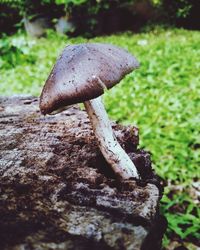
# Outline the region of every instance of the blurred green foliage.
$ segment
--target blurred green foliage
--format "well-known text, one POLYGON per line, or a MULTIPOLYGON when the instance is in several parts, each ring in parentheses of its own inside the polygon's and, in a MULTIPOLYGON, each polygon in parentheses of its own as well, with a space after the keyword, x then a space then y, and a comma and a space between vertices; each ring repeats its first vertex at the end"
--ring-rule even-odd
POLYGON ((199 14, 200 5, 200 1, 196 0, 175 0, 177 1, 171 0, 160 0, 161 4, 160 5, 160 10, 165 20, 169 23, 174 24, 174 25, 192 29, 200 29, 199 14))
POLYGON ((24 94, 39 95, 42 87, 56 59, 61 52, 65 45, 84 42, 106 42, 120 46, 128 50, 137 57, 141 64, 141 68, 130 74, 118 85, 105 94, 104 99, 108 112, 111 118, 125 124, 134 124, 140 128, 140 136, 141 146, 151 151, 156 172, 163 178, 167 185, 162 203, 162 212, 168 217, 169 227, 165 244, 173 238, 196 242, 198 241, 199 218, 198 201, 196 197, 199 176, 200 142, 199 128, 200 120, 200 42, 200 32, 177 29, 166 29, 158 28, 141 34, 126 33, 110 36, 98 37, 88 40, 82 37, 70 38, 49 31, 46 38, 35 40, 20 33, 10 37, 4 36, 0 41, 0 95, 24 94))
POLYGON ((63 15, 64 11, 61 6, 57 5, 54 0, 43 0, 41 1, 37 0, 31 1, 33 0, 0 0, 0 34, 1 36, 4 32, 5 33, 9 34, 23 27, 24 28, 23 22, 25 17, 30 20, 33 20, 38 17, 44 17, 50 20, 59 16, 63 15))
MULTIPOLYGON (((123 24, 125 21, 126 30, 130 29, 130 24, 128 20, 130 20, 129 15, 134 15, 127 8, 131 5, 138 0, 115 0, 111 1, 105 0, 66 0, 65 5, 66 10, 70 15, 70 16, 74 22, 77 29, 77 34, 81 34, 85 36, 89 37, 101 34, 105 34, 110 25, 111 33, 116 31, 114 26, 117 24, 120 31, 120 26, 124 26, 123 24), (116 18, 112 26, 112 17, 116 18), (126 16, 122 13, 126 11, 126 16), (120 23, 117 19, 117 16, 119 20, 120 18, 120 23), (121 13, 121 17, 119 13, 121 13)), ((132 22, 132 18, 131 20, 130 22, 132 22)))
MULTIPOLYGON (((145 25, 141 20, 143 14, 148 16, 149 11, 155 12, 145 22, 169 23, 178 26, 195 29, 199 29, 200 27, 199 17, 200 1, 196 0, 146 0, 146 6, 152 6, 148 8, 145 7, 145 1, 135 0, 72 0, 34 0, 36 1, 28 0, 0 0, 0 6, 1 10, 0 15, 0 29, 4 32, 8 33, 13 30, 13 26, 22 26, 22 19, 25 15, 30 20, 35 18, 41 15, 52 20, 61 16, 67 14, 77 27, 77 33, 82 35, 85 33, 92 35, 97 34, 96 30, 101 27, 106 14, 109 16, 118 16, 122 23, 125 22, 126 30, 130 29, 135 23, 140 23, 141 26, 145 25), (136 13, 138 10, 136 4, 140 5, 139 9, 142 9, 141 13, 136 13), (137 18, 135 19, 129 19, 128 15, 137 18), (121 12, 122 16, 118 13, 121 12)), ((110 20, 106 22, 110 23, 110 20)))

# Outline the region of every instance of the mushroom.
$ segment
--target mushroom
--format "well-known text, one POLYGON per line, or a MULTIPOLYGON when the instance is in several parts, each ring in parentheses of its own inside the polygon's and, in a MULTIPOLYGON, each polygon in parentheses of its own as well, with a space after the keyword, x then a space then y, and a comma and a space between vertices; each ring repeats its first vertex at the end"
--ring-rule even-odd
POLYGON ((137 60, 125 50, 109 44, 95 43, 85 43, 87 44, 70 45, 65 48, 52 70, 43 88, 40 98, 40 109, 42 114, 49 114, 53 112, 57 112, 69 105, 83 102, 90 121, 100 149, 104 157, 115 173, 123 179, 136 178, 138 179, 139 177, 136 167, 127 154, 118 142, 112 130, 110 122, 100 96, 103 94, 106 89, 110 89, 115 85, 127 74, 139 67, 137 60))

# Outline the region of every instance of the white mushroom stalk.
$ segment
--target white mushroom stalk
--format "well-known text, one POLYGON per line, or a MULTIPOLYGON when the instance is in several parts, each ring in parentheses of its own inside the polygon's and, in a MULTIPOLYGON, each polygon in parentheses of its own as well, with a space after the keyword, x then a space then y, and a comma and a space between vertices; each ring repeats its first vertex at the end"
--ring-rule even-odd
POLYGON ((100 96, 98 98, 83 102, 88 114, 95 135, 98 142, 99 147, 105 159, 109 163, 113 170, 116 174, 124 179, 139 178, 136 167, 127 154, 118 142, 114 134, 107 114, 103 104, 100 96))

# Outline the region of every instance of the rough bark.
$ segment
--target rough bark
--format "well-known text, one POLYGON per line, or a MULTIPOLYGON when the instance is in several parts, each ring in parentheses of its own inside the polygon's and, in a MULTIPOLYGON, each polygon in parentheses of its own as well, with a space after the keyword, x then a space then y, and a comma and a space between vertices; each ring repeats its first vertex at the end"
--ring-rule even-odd
POLYGON ((149 153, 137 148, 139 142, 138 129, 132 126, 123 126, 113 123, 113 128, 120 143, 134 162, 142 178, 140 181, 118 181, 105 161, 98 148, 86 112, 76 107, 71 107, 66 111, 53 116, 42 116, 39 111, 37 98, 27 97, 14 97, 12 98, 0 98, 0 239, 1 249, 95 249, 160 249, 161 240, 166 227, 165 219, 159 215, 159 201, 161 197, 162 191, 159 181, 152 170, 149 153))

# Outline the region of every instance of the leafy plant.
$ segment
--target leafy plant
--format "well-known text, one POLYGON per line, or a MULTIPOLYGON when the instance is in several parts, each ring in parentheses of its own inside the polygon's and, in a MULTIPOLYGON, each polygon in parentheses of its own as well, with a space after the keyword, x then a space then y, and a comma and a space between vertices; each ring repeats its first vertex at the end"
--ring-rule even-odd
POLYGON ((35 56, 30 54, 30 51, 32 47, 35 43, 34 41, 27 40, 26 37, 20 36, 16 36, 10 39, 8 37, 4 36, 3 37, 0 41, 0 57, 1 55, 0 62, 0 68, 7 69, 9 69, 15 67, 19 64, 35 63, 35 56))
POLYGON ((174 234, 178 235, 182 240, 186 239, 189 241, 200 238, 199 225, 200 210, 197 205, 191 197, 187 194, 187 190, 185 190, 185 191, 181 193, 180 191, 174 193, 170 192, 163 197, 162 202, 163 206, 162 204, 163 213, 167 216, 168 222, 168 229, 167 233, 169 237, 174 234))

